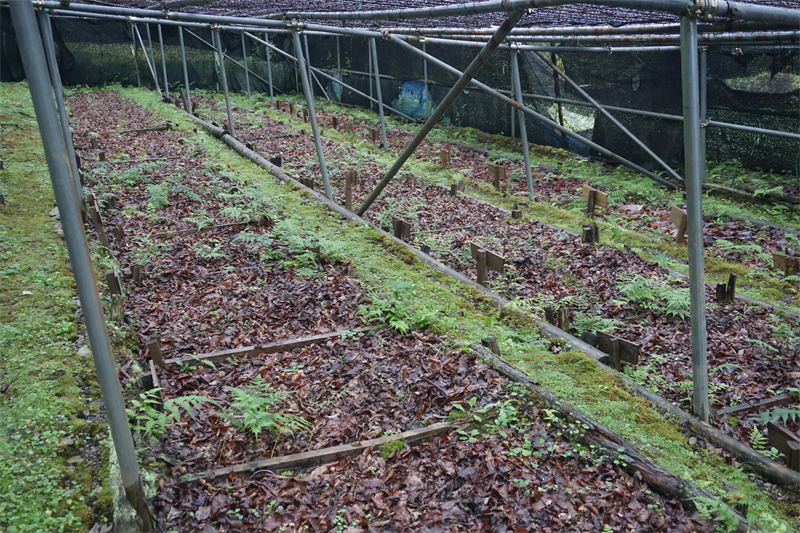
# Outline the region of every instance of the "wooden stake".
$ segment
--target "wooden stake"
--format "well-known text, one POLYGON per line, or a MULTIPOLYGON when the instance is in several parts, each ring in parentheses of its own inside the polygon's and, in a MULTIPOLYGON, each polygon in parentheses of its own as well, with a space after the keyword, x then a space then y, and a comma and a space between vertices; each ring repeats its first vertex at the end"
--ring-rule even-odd
POLYGON ((727 303, 734 303, 735 299, 736 289, 736 284, 737 274, 732 272, 729 276, 729 280, 726 289, 726 299, 727 303))
POLYGON ((282 167, 282 155, 278 155, 269 159, 269 162, 274 165, 278 167, 282 167))
POLYGON ((584 224, 582 227, 582 243, 592 244, 595 243, 599 243, 599 227, 595 224, 584 224))
POLYGON ((124 297, 120 294, 113 294, 111 297, 110 318, 112 322, 119 325, 123 325, 125 321, 124 308, 124 297))
POLYGON ((452 183, 454 184, 451 184, 450 195, 453 196, 457 196, 458 192, 458 186, 456 183, 452 183))
POLYGON ((109 243, 105 231, 104 231, 102 219, 99 211, 97 208, 96 203, 90 207, 90 215, 94 226, 98 236, 98 239, 101 245, 109 249, 109 243))
POLYGON ((488 349, 493 353, 498 356, 500 355, 499 343, 496 337, 492 336, 481 340, 481 344, 488 349))
POLYGON ((558 327, 564 331, 569 332, 570 327, 569 316, 569 307, 563 307, 559 309, 559 323, 558 327))
POLYGON ((314 182, 313 178, 304 177, 300 177, 299 180, 301 184, 313 190, 314 188, 314 182))
POLYGON ((356 175, 355 171, 345 171, 345 207, 348 211, 352 211, 352 205, 353 185, 355 181, 355 177, 356 175))
POLYGON ((587 215, 593 218, 597 200, 597 191, 593 189, 589 191, 587 211, 587 215))
POLYGON ((514 209, 511 213, 513 219, 521 219, 522 217, 522 211, 518 209, 514 209))
POLYGON ((90 137, 90 144, 92 149, 99 149, 99 145, 96 137, 90 137))
POLYGON ((332 118, 332 128, 338 130, 339 128, 339 122, 338 117, 334 116, 332 118))
POLYGON ((477 257, 477 283, 485 286, 487 281, 488 273, 486 253, 486 249, 479 248, 476 253, 477 257))
POLYGON ((406 221, 400 219, 396 217, 392 217, 392 223, 393 233, 395 237, 406 241, 410 240, 411 228, 411 224, 406 221))
POLYGON ((105 162, 106 160, 106 155, 104 151, 101 151, 99 154, 99 161, 101 162, 105 162))
POLYGON ((106 272, 106 282, 108 286, 111 295, 122 295, 121 285, 116 269, 114 271, 110 271, 106 272))
POLYGON ((162 355, 160 335, 152 335, 147 343, 147 347, 149 351, 150 356, 152 360, 159 368, 166 369, 166 365, 162 355))
POLYGON ((723 283, 719 283, 716 285, 715 298, 717 303, 727 303, 727 284, 723 283))
POLYGON ((303 118, 305 122, 308 122, 309 120, 309 114, 307 109, 305 108, 303 108, 303 118))
POLYGON ((613 368, 618 371, 621 370, 621 366, 620 347, 619 339, 615 338, 611 340, 609 353, 611 357, 612 367, 613 368))
POLYGON ((450 153, 447 149, 443 149, 440 156, 441 158, 441 165, 445 168, 449 168, 450 166, 450 153))
POLYGON ((550 306, 546 306, 544 307, 545 317, 546 321, 551 324, 556 325, 556 322, 554 312, 552 307, 550 306))
POLYGON ((143 265, 132 265, 132 279, 133 283, 137 285, 141 284, 142 277, 143 273, 143 265))
POLYGON ((685 239, 685 235, 688 223, 688 217, 685 210, 681 209, 676 206, 672 206, 670 213, 670 222, 679 227, 676 236, 676 243, 682 243, 685 239))

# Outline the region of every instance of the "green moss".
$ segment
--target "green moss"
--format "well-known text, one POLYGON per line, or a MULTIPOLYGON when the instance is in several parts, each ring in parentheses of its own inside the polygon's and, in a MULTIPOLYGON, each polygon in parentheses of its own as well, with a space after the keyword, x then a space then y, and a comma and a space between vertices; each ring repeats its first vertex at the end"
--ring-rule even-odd
POLYGON ((381 456, 384 460, 388 460, 391 454, 395 451, 402 450, 406 443, 402 440, 393 440, 383 444, 379 446, 381 456))

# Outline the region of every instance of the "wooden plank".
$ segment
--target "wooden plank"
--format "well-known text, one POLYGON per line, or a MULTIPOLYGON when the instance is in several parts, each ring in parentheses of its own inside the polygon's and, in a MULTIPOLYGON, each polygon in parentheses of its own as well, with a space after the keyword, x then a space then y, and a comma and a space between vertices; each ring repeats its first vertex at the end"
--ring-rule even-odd
POLYGON ((105 275, 108 288, 111 295, 122 295, 121 287, 122 287, 119 277, 118 273, 115 267, 112 271, 108 271, 105 275))
POLYGON ((670 221, 678 227, 678 230, 676 236, 676 242, 681 243, 684 241, 685 235, 688 225, 688 219, 686 211, 676 206, 672 206, 670 213, 670 221))
MULTIPOLYGON (((503 257, 491 251, 486 250, 487 265, 492 270, 503 273, 504 265, 506 261, 503 257)), ((470 243, 471 255, 473 259, 477 260, 477 252, 480 247, 474 243, 470 243)))
POLYGON ((723 408, 716 411, 716 416, 720 417, 732 414, 740 415, 751 410, 758 410, 767 409, 772 407, 788 405, 797 402, 798 398, 794 395, 790 393, 785 393, 753 404, 745 403, 730 407, 723 408))
POLYGON ((160 336, 155 335, 150 338, 147 344, 148 351, 150 355, 152 361, 159 367, 166 370, 166 364, 163 358, 161 349, 161 345, 160 336))
POLYGON ((487 251, 482 248, 476 248, 473 253, 473 257, 476 261, 477 281, 478 284, 485 286, 488 278, 487 251))
POLYGON ((101 245, 109 249, 109 243, 106 235, 104 229, 101 215, 99 210, 95 202, 90 208, 90 215, 98 237, 98 239, 101 245))
POLYGON ((168 121, 165 125, 150 127, 136 129, 118 130, 112 131, 100 132, 96 135, 105 136, 117 134, 122 134, 141 133, 163 131, 167 131, 171 128, 171 124, 168 121))
MULTIPOLYGON (((202 229, 194 228, 159 233, 149 236, 152 238, 156 237, 161 238, 177 236, 193 233, 197 233, 221 229, 240 227, 246 226, 255 222, 255 220, 248 222, 240 222, 218 225, 207 226, 202 229)), ((266 220, 259 220, 260 223, 266 223, 266 220)))
POLYGON ((622 338, 600 331, 596 331, 598 342, 597 348, 606 353, 610 354, 614 341, 618 341, 620 360, 634 365, 638 364, 639 358, 640 348, 637 344, 622 338))
POLYGON ((768 446, 776 448, 784 456, 789 467, 796 471, 796 468, 792 468, 792 458, 796 453, 797 445, 800 444, 800 438, 795 433, 771 421, 767 426, 768 436, 768 446), (795 446, 790 446, 790 443, 795 443, 795 446))
POLYGON ((451 163, 450 162, 450 153, 448 150, 444 149, 440 152, 441 164, 444 168, 449 168, 451 163))
POLYGON ((487 171, 490 176, 493 180, 493 186, 499 190, 501 186, 501 181, 506 178, 507 170, 504 165, 499 165, 487 164, 487 171))
POLYGON ((195 481, 199 479, 214 479, 234 473, 253 472, 259 470, 268 470, 277 472, 307 468, 336 461, 343 457, 353 457, 361 454, 367 449, 377 447, 389 442, 403 441, 407 444, 412 444, 435 437, 458 428, 464 425, 453 422, 444 422, 400 433, 364 441, 354 444, 342 445, 274 458, 250 462, 201 473, 187 475, 178 479, 178 483, 186 483, 195 481))
POLYGON ((411 224, 408 222, 393 216, 392 219, 392 223, 393 233, 395 237, 406 241, 410 240, 411 230, 411 224))
POLYGON ((588 201, 589 197, 591 191, 596 191, 596 199, 595 204, 597 207, 601 207, 605 208, 608 204, 608 194, 593 188, 586 185, 582 185, 582 199, 588 201))
MULTIPOLYGON (((262 346, 252 346, 218 351, 206 354, 189 356, 169 359, 164 362, 168 365, 184 362, 201 361, 207 361, 216 362, 233 357, 249 357, 257 355, 272 354, 308 346, 315 344, 319 344, 338 337, 345 331, 349 332, 352 330, 344 330, 334 332, 311 336, 273 342, 262 346)), ((367 327, 362 327, 351 331, 354 333, 360 333, 369 331, 373 328, 367 327)))

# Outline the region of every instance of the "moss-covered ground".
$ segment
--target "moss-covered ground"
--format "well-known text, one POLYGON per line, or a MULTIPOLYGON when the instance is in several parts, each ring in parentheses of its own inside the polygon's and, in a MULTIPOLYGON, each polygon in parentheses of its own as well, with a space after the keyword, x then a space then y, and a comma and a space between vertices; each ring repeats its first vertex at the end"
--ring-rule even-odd
POLYGON ((111 507, 105 448, 107 426, 98 413, 102 400, 91 357, 77 355, 76 340, 79 329, 76 294, 65 243, 54 231, 54 220, 47 215, 54 205, 54 196, 27 85, 3 83, 0 87, 0 155, 5 165, 0 175, 0 192, 5 198, 5 205, 0 205, 0 392, 0 531, 86 531, 97 521, 108 518, 111 507))

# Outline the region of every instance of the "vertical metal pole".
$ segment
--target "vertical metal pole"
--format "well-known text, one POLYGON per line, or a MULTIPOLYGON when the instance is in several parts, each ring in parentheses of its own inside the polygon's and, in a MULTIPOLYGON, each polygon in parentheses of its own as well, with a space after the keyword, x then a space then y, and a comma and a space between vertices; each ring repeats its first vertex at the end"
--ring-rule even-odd
MULTIPOLYGON (((150 57, 152 61, 152 66, 150 67, 153 74, 153 77, 157 92, 161 95, 160 85, 158 79, 153 48, 152 44, 151 33, 149 24, 145 24, 148 41, 150 52, 150 57)), ((147 53, 142 42, 143 51, 146 55, 147 53)))
MULTIPOLYGON (((310 80, 312 75, 310 65, 310 56, 308 43, 307 34, 303 33, 303 40, 305 51, 306 68, 308 74, 310 80)), ((313 84, 312 89, 313 91, 313 84)))
POLYGON ((687 232, 688 240, 691 313, 690 317, 693 376, 693 401, 694 413, 698 418, 707 423, 709 418, 706 323, 705 318, 705 293, 704 270, 701 167, 703 163, 701 159, 700 107, 699 96, 697 30, 697 19, 682 15, 680 25, 684 144, 686 167, 685 172, 688 224, 687 232))
POLYGON ((230 135, 235 137, 230 99, 225 68, 224 63, 224 59, 219 30, 214 30, 214 36, 216 40, 217 51, 220 61, 220 76, 222 81, 224 94, 225 96, 230 135))
POLYGON ((699 80, 700 86, 700 121, 701 125, 700 136, 701 140, 700 144, 701 156, 701 183, 705 183, 706 179, 706 152, 707 146, 706 142, 707 136, 707 128, 705 124, 707 121, 707 47, 701 47, 700 52, 699 80))
POLYGON ((74 188, 70 182, 70 163, 55 107, 41 39, 37 27, 32 2, 16 1, 9 3, 25 71, 59 210, 72 268, 90 341, 91 348, 112 437, 119 462, 125 494, 138 513, 146 531, 151 531, 152 525, 139 472, 139 468, 116 367, 112 353, 95 278, 74 188))
POLYGON ((187 111, 191 114, 193 114, 193 110, 191 102, 190 92, 190 88, 187 65, 185 51, 184 39, 182 26, 178 26, 179 38, 182 59, 182 63, 186 96, 186 102, 188 107, 187 111))
POLYGON ((250 102, 251 98, 251 92, 249 78, 249 73, 248 69, 247 62, 246 41, 243 33, 241 36, 243 59, 245 73, 248 102, 250 102))
MULTIPOLYGON (((533 201, 534 197, 532 176, 528 141, 526 128, 525 113, 520 109, 517 110, 519 121, 526 177, 529 198, 533 201)), ((516 100, 520 105, 524 105, 522 91, 518 60, 519 51, 511 49, 512 61, 512 77, 513 85, 512 89, 516 96, 516 100)))
MULTIPOLYGON (((272 53, 268 47, 265 47, 265 51, 267 58, 268 75, 270 98, 270 103, 273 107, 274 105, 273 83, 272 80, 271 59, 270 57, 272 53)), ((264 36, 266 42, 268 37, 268 36, 265 32, 264 36)))
MULTIPOLYGON (((554 79, 554 94, 557 99, 561 99, 561 89, 560 87, 558 74, 554 69, 553 73, 554 79)), ((558 118, 559 123, 563 128, 564 124, 563 106, 561 101, 557 102, 558 118)), ((568 146, 567 135, 562 131, 561 133, 562 137, 563 146, 565 150, 568 146)), ((557 60, 555 52, 550 52, 550 58, 552 63, 557 65, 557 60)))
POLYGON ((332 200, 332 192, 327 169, 316 117, 313 93, 306 67, 306 62, 304 57, 299 32, 292 32, 295 50, 298 61, 297 63, 307 102, 309 118, 316 147, 326 197, 332 200))
POLYGON ((383 103, 378 59, 375 39, 371 37, 370 41, 371 53, 374 66, 374 71, 376 88, 379 111, 382 139, 382 148, 388 148, 383 103))
MULTIPOLYGON (((372 50, 371 45, 368 44, 368 62, 369 84, 369 92, 370 98, 374 98, 373 91, 373 77, 372 79, 373 73, 372 50)), ((373 108, 373 103, 370 99, 369 104, 370 110, 374 109, 373 108)))
POLYGON ((2 82, 2 64, 3 40, 2 23, 3 17, 2 15, 3 11, 2 7, 0 7, 0 82, 2 82))
MULTIPOLYGON (((339 80, 342 81, 343 77, 341 67, 341 57, 340 40, 340 36, 336 35, 337 59, 337 75, 339 80)), ((340 84, 340 94, 336 101, 342 102, 342 100, 344 89, 340 84)), ((334 87, 334 95, 336 95, 335 86, 334 87)))
POLYGON ((80 182, 80 176, 77 166, 71 132, 65 107, 63 95, 63 90, 56 58, 49 11, 41 9, 38 14, 40 27, 44 48, 59 115, 62 133, 69 158, 71 176, 82 217, 85 219, 86 209, 80 182))
MULTIPOLYGON (((402 153, 370 194, 359 207, 358 215, 362 216, 404 164, 453 103, 473 79, 482 67, 524 14, 526 11, 513 11, 497 30, 453 86, 402 153)), ((420 52, 412 46, 415 51, 420 52)))
MULTIPOLYGON (((512 139, 516 137, 515 132, 516 134, 516 112, 517 110, 512 107, 511 110, 511 126, 510 135, 512 139)), ((512 85, 512 87, 512 94, 514 90, 512 85)))
POLYGON ((136 34, 138 38, 144 55, 149 69, 154 80, 156 89, 160 97, 162 96, 157 79, 157 76, 154 64, 151 64, 150 59, 147 54, 141 35, 137 27, 136 30, 136 34))
POLYGON ((168 79, 167 76, 166 62, 164 50, 163 38, 162 29, 162 24, 157 24, 160 48, 162 63, 162 67, 164 79, 164 83, 165 93, 166 97, 169 97, 168 79))
MULTIPOLYGON (((424 84, 426 91, 428 88, 428 63, 424 56, 423 59, 423 66, 424 84)), ((427 53, 426 44, 425 40, 422 43, 422 49, 424 53, 427 53)))
POLYGON ((140 72, 138 66, 138 62, 136 32, 136 25, 132 23, 131 28, 131 33, 133 45, 133 53, 135 69, 136 71, 137 87, 141 87, 141 81, 140 72))

